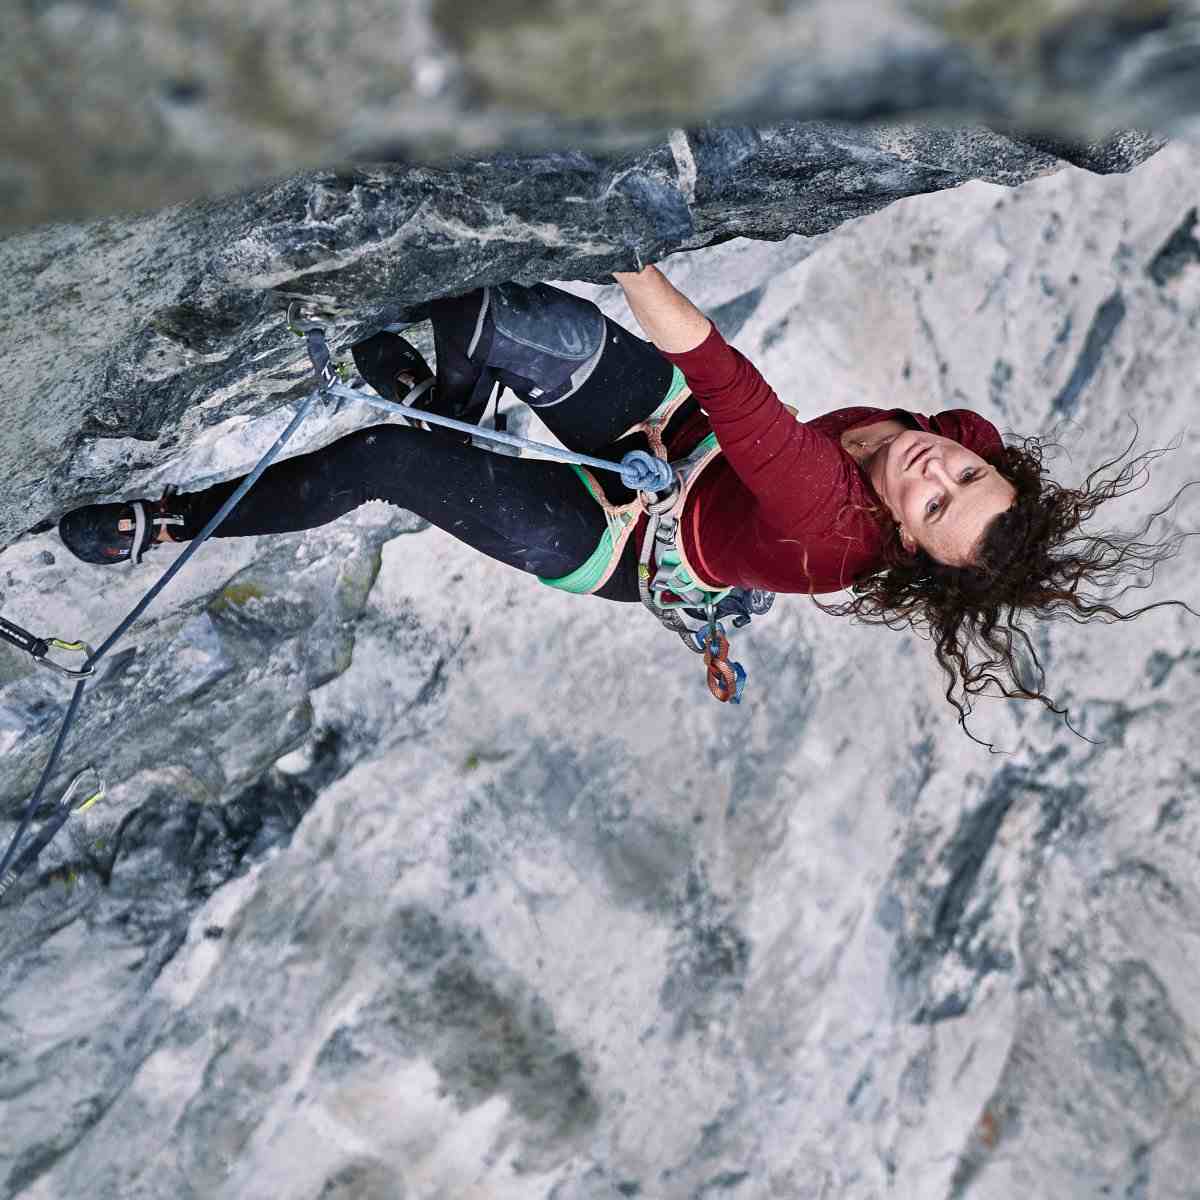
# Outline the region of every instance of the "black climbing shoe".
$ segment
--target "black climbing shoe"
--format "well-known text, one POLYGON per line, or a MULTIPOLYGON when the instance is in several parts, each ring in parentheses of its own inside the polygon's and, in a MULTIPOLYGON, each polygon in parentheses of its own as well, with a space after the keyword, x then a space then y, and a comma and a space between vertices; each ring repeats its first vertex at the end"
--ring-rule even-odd
MULTIPOLYGON (((447 402, 443 379, 434 384, 434 374, 418 350, 401 336, 384 331, 352 346, 354 362, 361 375, 384 399, 465 422, 478 426, 487 404, 468 410, 460 408, 453 401, 447 402)), ((470 445, 470 434, 417 420, 415 425, 454 441, 470 445)))
POLYGON ((166 527, 170 539, 170 527, 184 525, 184 518, 169 510, 170 504, 168 496, 159 501, 140 499, 124 503, 90 505, 70 511, 62 517, 58 525, 59 536, 68 550, 82 561, 101 564, 114 564, 132 559, 135 564, 140 563, 143 554, 160 543, 155 540, 160 529, 166 527))
MULTIPOLYGON (((439 411, 436 401, 436 389, 432 383, 425 387, 420 386, 434 379, 434 374, 420 353, 404 338, 394 333, 382 331, 352 346, 352 353, 359 372, 370 386, 383 398, 396 403, 403 403, 421 410, 439 411), (408 380, 398 378, 403 374, 407 375, 408 380)), ((424 428, 430 428, 423 423, 417 423, 424 428)))

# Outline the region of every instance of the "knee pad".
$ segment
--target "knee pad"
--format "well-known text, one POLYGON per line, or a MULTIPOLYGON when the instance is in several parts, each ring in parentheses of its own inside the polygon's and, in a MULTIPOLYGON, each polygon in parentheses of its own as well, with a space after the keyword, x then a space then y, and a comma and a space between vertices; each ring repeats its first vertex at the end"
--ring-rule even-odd
POLYGON ((586 382, 598 364, 605 345, 605 320, 594 303, 543 283, 529 287, 508 283, 487 289, 485 318, 491 334, 486 364, 496 372, 501 381, 535 409, 563 401, 586 382))

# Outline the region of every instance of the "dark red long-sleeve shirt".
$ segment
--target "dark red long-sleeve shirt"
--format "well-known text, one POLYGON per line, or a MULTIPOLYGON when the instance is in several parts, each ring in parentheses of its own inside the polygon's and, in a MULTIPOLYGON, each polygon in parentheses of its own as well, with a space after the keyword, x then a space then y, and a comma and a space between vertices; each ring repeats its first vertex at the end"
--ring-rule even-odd
POLYGON ((838 409, 811 420, 797 420, 743 354, 729 346, 714 326, 706 340, 692 351, 664 356, 680 368, 704 413, 673 433, 667 450, 674 459, 711 429, 724 452, 704 470, 689 496, 681 523, 684 553, 706 582, 789 593, 828 593, 846 588, 857 578, 880 565, 884 537, 877 518, 864 510, 883 507, 864 471, 839 443, 843 431, 890 418, 958 441, 982 456, 1000 449, 1002 442, 996 427, 971 409, 948 409, 931 417, 898 409, 885 410, 863 406, 838 409))

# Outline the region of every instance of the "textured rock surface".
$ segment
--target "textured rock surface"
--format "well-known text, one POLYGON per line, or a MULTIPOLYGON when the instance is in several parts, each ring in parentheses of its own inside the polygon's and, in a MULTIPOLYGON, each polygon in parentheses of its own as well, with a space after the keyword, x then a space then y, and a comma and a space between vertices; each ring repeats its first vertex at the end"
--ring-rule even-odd
POLYGON ((719 0, 497 0, 481 5, 457 0, 361 0, 353 5, 291 0, 104 0, 58 0, 12 5, 0 36, 6 66, 0 90, 0 229, 156 208, 311 168, 384 157, 428 161, 446 152, 474 153, 577 145, 606 152, 655 142, 680 123, 762 124, 787 119, 975 119, 1087 142, 1129 126, 1194 137, 1200 88, 1200 3, 1182 0, 746 0, 734 6, 719 0))
MULTIPOLYGON (((110 800, 74 823, 0 912, 0 1194, 23 1200, 276 1197, 303 1200, 391 1197, 724 1198, 1007 1200, 1015 1194, 1183 1200, 1194 1195, 1200 1010, 1197 774, 1190 760, 1200 685, 1196 619, 1170 608, 1115 626, 1043 625, 1035 635, 1051 691, 1092 745, 1035 705, 980 703, 970 727, 1009 755, 994 759, 958 731, 925 642, 823 616, 801 598, 785 598, 736 648, 752 674, 745 706, 728 712, 707 698, 695 661, 641 612, 551 592, 378 505, 317 532, 205 546, 90 692, 84 751, 109 774, 110 800)), ((1093 528, 1136 530, 1196 473, 1195 386, 1200 360, 1200 263, 1195 150, 1173 143, 1126 176, 1063 169, 1011 189, 984 181, 900 201, 816 238, 724 244, 671 258, 667 269, 806 416, 849 403, 979 409, 1009 435, 1054 434, 1056 476, 1074 485, 1143 430, 1138 448, 1179 446, 1153 463, 1148 487, 1102 509, 1093 528)), ((280 427, 279 398, 255 391, 255 369, 300 392, 294 349, 263 337, 257 369, 217 335, 171 368, 194 382, 167 397, 185 413, 212 386, 224 408, 195 447, 197 421, 174 448, 128 437, 139 413, 127 407, 123 438, 81 438, 105 487, 170 474, 197 481, 239 469, 280 427)), ((21 535, 0 558, 5 615, 98 640, 175 552, 161 549, 141 577, 72 563, 52 533, 21 535)), ((66 703, 67 687, 0 649, 3 795, 22 797, 66 703)), ((1192 542, 1122 607, 1175 598, 1200 607, 1192 542)), ((386 260, 348 254, 355 286, 377 269, 376 300, 399 285, 386 260)), ((1148 535, 1197 526, 1195 489, 1148 535)), ((224 241, 250 287, 273 270, 224 241)), ((82 329, 97 347, 128 336, 138 317, 119 308, 128 330, 82 329)), ((613 288, 571 284, 623 318, 613 288)), ((42 400, 69 427, 65 388, 42 400)), ((165 402, 135 432, 156 433, 165 402)))
MULTIPOLYGON (((340 330, 335 349, 382 322, 419 314, 426 300, 504 279, 586 278, 736 236, 818 235, 907 195, 952 188, 974 178, 1010 185, 1062 168, 1055 154, 982 128, 947 130, 812 123, 674 133, 669 142, 628 158, 607 162, 577 152, 465 161, 447 169, 379 167, 309 174, 246 195, 167 210, 150 217, 53 228, 0 242, 0 263, 7 281, 0 303, 8 371, 22 383, 6 397, 6 435, 0 446, 0 467, 7 484, 0 502, 0 545, 39 522, 108 494, 138 495, 168 479, 200 487, 196 467, 174 463, 182 448, 227 432, 229 420, 278 410, 305 394, 311 376, 301 342, 283 329, 288 298, 307 297, 346 306, 354 320, 340 330)), ((1097 171, 1126 170, 1162 144, 1147 134, 1122 133, 1076 157, 1097 171)), ((252 465, 252 445, 238 466, 252 465)))

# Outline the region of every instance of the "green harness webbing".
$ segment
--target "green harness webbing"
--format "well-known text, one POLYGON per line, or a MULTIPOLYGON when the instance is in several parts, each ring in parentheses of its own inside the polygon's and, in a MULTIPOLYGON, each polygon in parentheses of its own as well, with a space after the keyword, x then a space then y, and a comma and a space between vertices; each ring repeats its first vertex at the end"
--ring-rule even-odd
MULTIPOLYGON (((606 510, 605 514, 607 526, 596 548, 586 561, 567 575, 553 579, 537 576, 540 583, 564 591, 576 594, 589 594, 596 590, 604 576, 608 573, 613 558, 623 547, 623 535, 626 528, 636 522, 639 514, 635 510, 610 512, 606 510)), ((603 507, 604 500, 588 473, 576 464, 571 465, 594 500, 603 507)))

